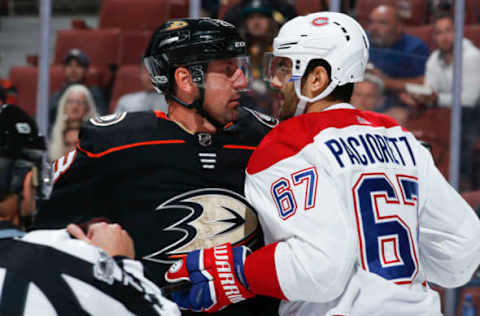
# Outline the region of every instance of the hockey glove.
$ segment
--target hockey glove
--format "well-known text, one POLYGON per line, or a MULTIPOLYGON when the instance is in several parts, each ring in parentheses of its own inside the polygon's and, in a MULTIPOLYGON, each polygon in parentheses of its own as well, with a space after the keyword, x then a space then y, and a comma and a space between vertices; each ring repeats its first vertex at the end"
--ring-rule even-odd
POLYGON ((239 302, 254 296, 256 296, 248 290, 248 284, 245 278, 244 271, 244 263, 247 255, 251 253, 250 249, 244 246, 232 248, 231 243, 227 243, 211 248, 192 251, 186 257, 172 265, 166 274, 166 280, 170 282, 178 282, 184 280, 190 280, 192 287, 188 290, 183 290, 176 291, 171 294, 172 299, 182 308, 200 312, 207 312, 212 313, 220 310, 231 304, 239 302))

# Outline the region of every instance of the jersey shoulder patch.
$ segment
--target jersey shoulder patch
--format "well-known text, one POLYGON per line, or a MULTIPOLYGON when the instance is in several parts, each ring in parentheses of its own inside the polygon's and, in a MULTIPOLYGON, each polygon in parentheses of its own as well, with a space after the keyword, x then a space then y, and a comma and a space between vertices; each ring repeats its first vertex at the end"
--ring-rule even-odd
POLYGON ((119 113, 102 116, 98 116, 93 118, 90 118, 90 123, 96 126, 100 127, 104 127, 113 125, 118 123, 125 119, 126 115, 127 117, 127 112, 121 112, 123 113, 119 113))

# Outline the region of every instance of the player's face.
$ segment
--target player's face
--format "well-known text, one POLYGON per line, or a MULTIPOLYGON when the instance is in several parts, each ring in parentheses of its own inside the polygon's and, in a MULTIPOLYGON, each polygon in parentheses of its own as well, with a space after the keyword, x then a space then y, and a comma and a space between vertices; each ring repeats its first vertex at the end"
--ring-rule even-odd
POLYGON ((230 59, 218 60, 209 63, 205 80, 205 84, 204 109, 218 122, 224 124, 236 120, 238 113, 237 108, 239 105, 240 92, 246 88, 248 84, 248 76, 244 71, 242 64, 239 62, 239 58, 234 58, 230 59))
POLYGON ((283 120, 293 116, 295 112, 299 100, 294 89, 294 81, 291 80, 292 72, 292 63, 291 59, 284 57, 273 57, 271 61, 266 61, 267 72, 264 75, 272 88, 279 91, 280 104, 279 119, 283 120))
POLYGON ((434 31, 433 38, 435 43, 442 52, 447 53, 453 51, 454 33, 454 28, 453 21, 449 18, 438 19, 434 25, 434 31))

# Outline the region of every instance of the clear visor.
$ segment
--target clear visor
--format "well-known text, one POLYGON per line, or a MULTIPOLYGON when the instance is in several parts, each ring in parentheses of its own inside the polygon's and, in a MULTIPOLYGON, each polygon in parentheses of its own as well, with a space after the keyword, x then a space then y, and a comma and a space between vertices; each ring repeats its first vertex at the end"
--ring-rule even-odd
MULTIPOLYGON (((249 90, 252 74, 251 66, 249 57, 245 56, 217 60, 213 60, 208 63, 207 73, 203 75, 204 81, 198 80, 197 85, 204 87, 205 89, 218 90, 233 89, 238 92, 245 92, 249 90)), ((199 78, 195 72, 203 70, 199 67, 192 66, 188 68, 191 69, 192 77, 194 81, 199 78)))
POLYGON ((263 66, 264 71, 263 76, 264 80, 275 86, 275 84, 282 85, 290 81, 296 81, 297 77, 292 76, 292 71, 293 63, 291 59, 287 57, 275 56, 271 53, 264 53, 263 66))

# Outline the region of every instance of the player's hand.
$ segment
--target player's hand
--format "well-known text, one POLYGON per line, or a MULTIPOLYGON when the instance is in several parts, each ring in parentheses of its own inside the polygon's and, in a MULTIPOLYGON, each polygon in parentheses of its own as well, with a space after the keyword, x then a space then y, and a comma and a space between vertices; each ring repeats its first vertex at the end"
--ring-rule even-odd
POLYGON ((232 248, 231 244, 227 243, 208 249, 191 251, 186 257, 172 265, 166 274, 166 280, 170 282, 178 282, 184 280, 190 280, 192 287, 188 290, 174 292, 170 295, 181 308, 201 312, 207 312, 212 313, 222 309, 229 305, 236 303, 255 296, 248 288, 248 284, 244 274, 244 263, 247 255, 251 252, 249 248, 243 246, 232 248))
POLYGON ((133 259, 135 256, 133 241, 127 232, 118 224, 109 224, 103 222, 99 223, 96 223, 89 226, 87 236, 78 225, 73 224, 67 225, 67 230, 71 235, 80 240, 82 240, 90 244, 98 247, 104 250, 109 256, 125 256, 133 259))

